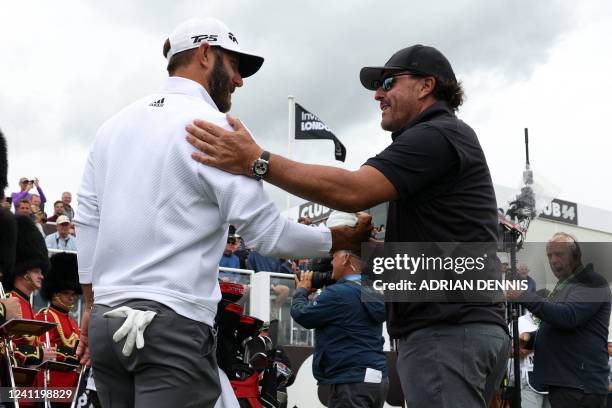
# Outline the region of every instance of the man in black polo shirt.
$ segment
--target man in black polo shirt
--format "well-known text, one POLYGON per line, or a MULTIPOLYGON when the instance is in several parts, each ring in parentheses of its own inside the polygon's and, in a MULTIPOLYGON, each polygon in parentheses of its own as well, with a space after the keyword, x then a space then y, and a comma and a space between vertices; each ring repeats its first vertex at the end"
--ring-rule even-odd
MULTIPOLYGON (((187 140, 207 154, 195 154, 193 159, 231 172, 258 176, 300 197, 345 211, 359 211, 389 201, 385 242, 495 242, 497 238, 496 200, 486 159, 474 131, 454 115, 463 99, 463 92, 447 59, 433 47, 415 45, 396 52, 383 67, 366 67, 361 70, 360 79, 364 87, 373 91, 382 111, 381 127, 392 133, 392 142, 383 152, 368 160, 359 170, 351 171, 332 167, 301 164, 264 151, 256 144, 238 120, 229 121, 237 132, 228 132, 209 123, 197 120, 188 129, 191 135, 187 140)), ((387 325, 390 336, 399 340, 398 369, 408 407, 487 407, 494 389, 501 381, 509 348, 503 304, 463 303, 397 303, 387 304, 387 325)))

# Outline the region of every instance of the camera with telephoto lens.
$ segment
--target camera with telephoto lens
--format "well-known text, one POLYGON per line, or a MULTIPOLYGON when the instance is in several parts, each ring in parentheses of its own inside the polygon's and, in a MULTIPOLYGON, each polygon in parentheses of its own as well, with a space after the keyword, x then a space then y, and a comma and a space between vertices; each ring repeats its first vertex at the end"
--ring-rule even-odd
MULTIPOLYGON (((336 281, 332 277, 332 267, 331 263, 332 257, 315 259, 314 259, 310 265, 310 269, 313 273, 312 278, 312 289, 318 289, 334 284, 336 281)), ((306 271, 298 270, 296 273, 298 279, 301 279, 301 274, 306 271)))

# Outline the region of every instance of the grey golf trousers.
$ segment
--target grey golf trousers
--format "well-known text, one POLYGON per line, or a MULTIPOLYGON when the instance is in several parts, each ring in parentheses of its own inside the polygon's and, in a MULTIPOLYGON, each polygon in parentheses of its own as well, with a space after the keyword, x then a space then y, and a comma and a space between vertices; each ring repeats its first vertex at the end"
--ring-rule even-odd
POLYGON ((440 324, 421 329, 400 340, 397 365, 397 369, 405 399, 408 408, 487 408, 495 389, 500 386, 508 359, 510 348, 509 337, 500 325, 474 323, 472 324, 440 324))
POLYGON ((122 356, 123 340, 116 344, 111 337, 123 323, 124 319, 104 318, 103 313, 115 309, 102 305, 94 305, 89 322, 89 347, 95 374, 94 378, 99 398, 103 408, 122 408, 213 407, 221 391, 215 354, 215 341, 212 329, 208 325, 179 315, 169 308, 157 302, 145 300, 132 300, 118 306, 127 306, 134 309, 155 311, 157 314, 144 332, 145 346, 140 351, 135 347, 130 357, 122 356))

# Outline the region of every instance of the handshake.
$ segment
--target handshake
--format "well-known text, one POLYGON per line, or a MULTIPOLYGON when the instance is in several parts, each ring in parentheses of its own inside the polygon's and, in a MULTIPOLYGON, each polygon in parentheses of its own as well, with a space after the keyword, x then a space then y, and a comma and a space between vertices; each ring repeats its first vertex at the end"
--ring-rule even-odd
POLYGON ((342 250, 350 251, 356 254, 361 254, 361 244, 364 242, 369 242, 372 238, 373 225, 371 224, 372 218, 369 214, 362 212, 356 214, 333 211, 328 218, 327 223, 332 235, 332 247, 330 251, 332 255, 337 251, 342 250))

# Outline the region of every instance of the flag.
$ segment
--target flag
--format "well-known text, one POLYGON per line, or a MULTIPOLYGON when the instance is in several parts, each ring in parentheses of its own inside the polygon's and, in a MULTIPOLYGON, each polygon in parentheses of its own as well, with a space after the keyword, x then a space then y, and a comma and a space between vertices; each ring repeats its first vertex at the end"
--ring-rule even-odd
POLYGON ((295 139, 328 139, 334 141, 334 149, 335 159, 344 162, 346 157, 346 149, 340 141, 322 121, 315 115, 305 109, 297 103, 295 103, 295 139))

